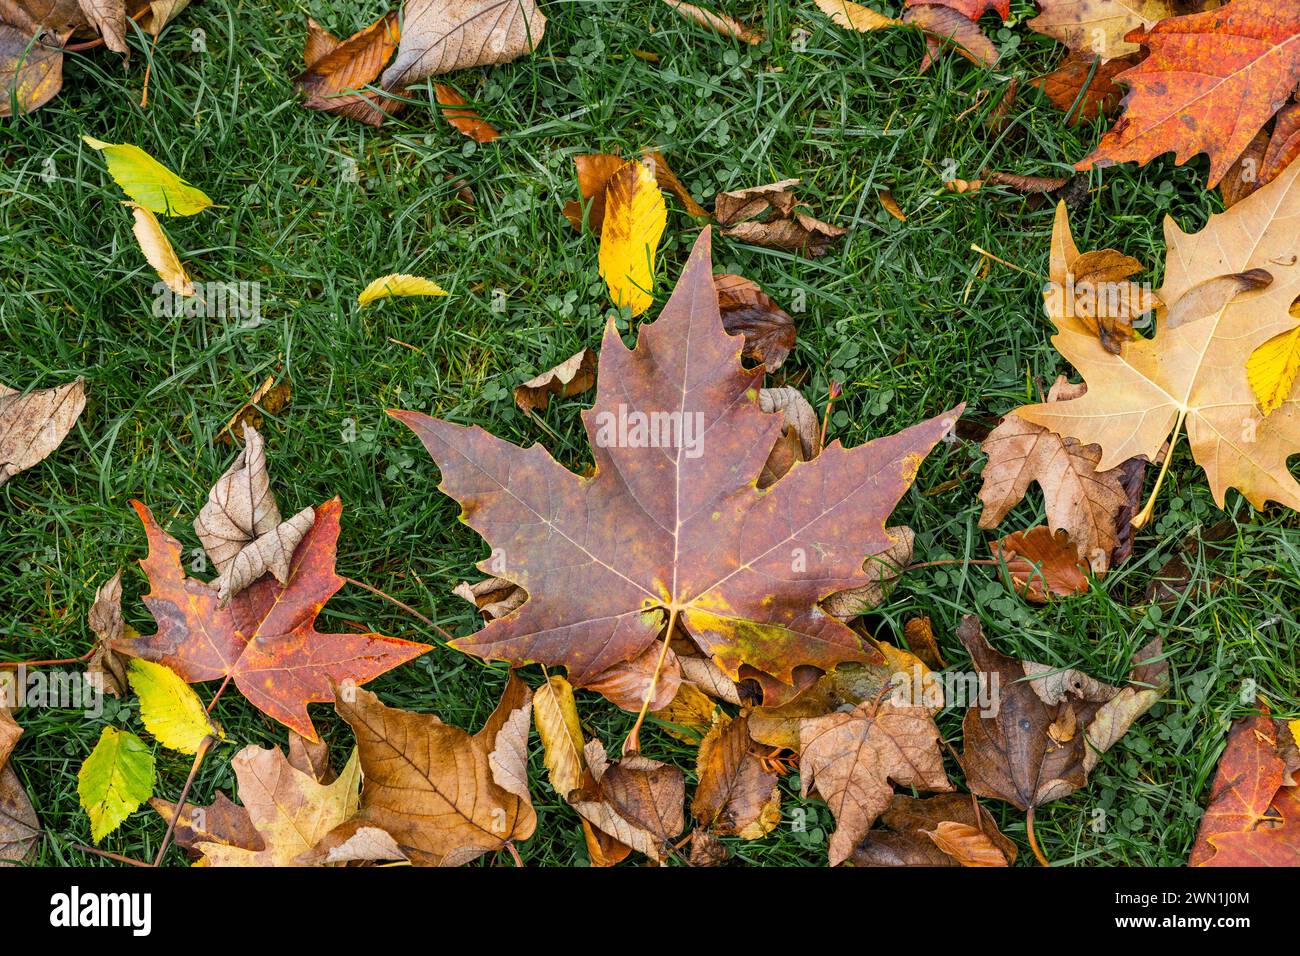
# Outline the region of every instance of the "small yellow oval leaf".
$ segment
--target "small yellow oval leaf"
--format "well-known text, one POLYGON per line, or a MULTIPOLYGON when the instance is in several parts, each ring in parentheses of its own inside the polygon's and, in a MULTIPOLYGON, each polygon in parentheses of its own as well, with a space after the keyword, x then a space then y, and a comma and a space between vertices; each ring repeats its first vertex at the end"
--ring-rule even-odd
POLYGON ((194 296, 196 291, 155 215, 146 207, 128 201, 135 218, 133 231, 139 245, 147 260, 170 290, 177 295, 185 297, 194 296))
POLYGON ((666 206, 652 170, 640 161, 634 160, 623 165, 610 179, 606 188, 604 217, 599 255, 599 271, 616 306, 629 308, 633 316, 639 315, 651 306, 656 252, 666 223, 666 206))
POLYGON ((1257 348, 1247 361, 1247 373, 1253 391, 1262 411, 1266 416, 1279 407, 1289 397, 1300 369, 1300 327, 1276 336, 1257 348))
POLYGON ((128 664, 128 679, 140 702, 140 714, 146 729, 166 747, 187 754, 195 755, 206 738, 224 739, 224 734, 210 718, 198 696, 182 678, 166 666, 135 657, 128 664))
POLYGON ((369 283, 358 297, 358 305, 363 307, 376 300, 387 297, 408 296, 444 296, 449 294, 436 283, 426 278, 405 274, 391 274, 376 279, 369 283))

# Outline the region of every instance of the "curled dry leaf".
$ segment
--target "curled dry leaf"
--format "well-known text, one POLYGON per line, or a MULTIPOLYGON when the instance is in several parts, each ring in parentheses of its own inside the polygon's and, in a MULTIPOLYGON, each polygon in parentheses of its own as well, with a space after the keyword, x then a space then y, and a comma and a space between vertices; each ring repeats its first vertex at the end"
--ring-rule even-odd
POLYGON ((306 108, 334 113, 374 126, 381 125, 386 117, 395 113, 404 105, 401 101, 364 88, 375 81, 397 47, 400 37, 399 16, 394 10, 342 42, 309 19, 304 54, 306 68, 293 82, 307 96, 303 104, 306 108))
POLYGON ((891 542, 883 551, 867 559, 862 569, 868 579, 867 583, 858 587, 836 592, 823 599, 821 606, 834 617, 847 621, 882 603, 890 591, 912 561, 915 537, 912 529, 906 526, 885 527, 885 533, 891 542))
MULTIPOLYGON (((762 413, 757 400, 763 371, 742 369, 736 340, 722 329, 710 264, 710 235, 705 230, 658 321, 641 325, 636 349, 627 349, 614 322, 606 327, 595 406, 583 416, 598 469, 589 480, 565 471, 539 445, 524 450, 487 434, 412 412, 392 413, 415 431, 441 469, 443 490, 463 504, 465 520, 489 542, 512 556, 506 577, 525 588, 530 597, 516 612, 453 644, 480 657, 567 666, 572 684, 585 687, 612 668, 651 652, 666 626, 678 628, 730 678, 739 682, 743 665, 772 678, 766 690, 797 693, 796 667, 827 670, 843 660, 878 661, 880 654, 816 604, 830 593, 863 586, 869 579, 862 564, 896 544, 883 521, 909 485, 923 456, 951 429, 961 409, 849 451, 835 443, 760 494, 753 484, 782 428, 779 417, 762 413), (714 423, 701 446, 683 431, 652 444, 647 432, 627 433, 628 421, 665 420, 671 410, 690 429, 696 421, 714 423), (676 591, 665 593, 663 582, 679 582, 676 591), (691 517, 678 527, 677 511, 691 517)), ((668 667, 680 674, 674 653, 668 667)))
POLYGON ((826 801, 838 823, 828 847, 829 864, 835 866, 846 860, 893 798, 892 783, 933 791, 953 790, 943 767, 939 732, 927 707, 897 706, 891 701, 867 700, 846 713, 838 712, 802 720, 800 727, 802 793, 805 797, 814 789, 826 801))
MULTIPOLYGON (((263 846, 253 849, 223 839, 213 842, 195 840, 193 847, 201 856, 200 865, 221 867, 234 866, 284 867, 302 865, 305 857, 329 832, 357 813, 362 772, 355 751, 337 779, 328 784, 321 784, 312 776, 293 767, 280 749, 250 745, 235 755, 231 762, 238 784, 238 794, 248 819, 263 846)), ((231 813, 229 818, 240 820, 236 833, 241 843, 247 836, 240 819, 231 813)))
POLYGON ((289 764, 297 770, 311 777, 321 784, 328 784, 337 779, 337 775, 330 765, 329 745, 323 741, 311 741, 290 729, 289 735, 287 760, 289 764))
MULTIPOLYGON (((1149 56, 1118 78, 1129 88, 1122 119, 1102 138, 1096 150, 1077 164, 1079 170, 1131 161, 1141 164, 1172 150, 1177 165, 1202 152, 1210 159, 1208 186, 1216 186, 1266 123, 1291 97, 1300 81, 1300 7, 1271 0, 1233 0, 1221 8, 1185 16, 1171 17, 1128 35, 1127 40, 1149 49, 1149 56)), ((1120 45, 1113 55, 1122 55, 1133 50, 1120 45)))
POLYGON ((933 670, 944 670, 948 666, 943 658, 934 634, 930 618, 925 615, 911 618, 904 623, 904 634, 908 647, 925 665, 933 670))
POLYGON ((246 423, 243 427, 244 447, 231 465, 213 487, 194 524, 195 531, 219 573, 214 581, 222 607, 234 596, 269 571, 280 584, 286 584, 295 549, 313 525, 316 516, 310 506, 286 521, 282 519, 269 483, 263 440, 257 430, 246 423))
POLYGON ((470 139, 480 143, 491 142, 500 136, 500 132, 482 118, 476 110, 468 106, 468 101, 449 85, 440 83, 434 85, 435 97, 441 108, 440 112, 450 125, 470 139))
POLYGON ((797 201, 791 188, 801 180, 791 179, 756 187, 719 193, 715 198, 715 215, 723 234, 751 244, 799 252, 814 257, 822 256, 828 251, 831 243, 846 234, 845 229, 828 224, 801 211, 802 204, 797 201))
POLYGON ((677 694, 681 683, 680 663, 676 654, 670 648, 666 653, 663 666, 656 671, 659 655, 659 647, 651 646, 630 661, 615 664, 593 678, 585 685, 586 689, 601 694, 617 706, 631 712, 638 712, 650 691, 653 683, 654 695, 647 707, 648 711, 655 712, 667 707, 677 694))
POLYGON ((1128 688, 1114 688, 1072 670, 1059 671, 1037 663, 1012 660, 989 646, 977 618, 967 615, 957 629, 979 675, 981 703, 970 706, 964 718, 962 765, 972 793, 1008 801, 1024 812, 1072 793, 1085 785, 1090 771, 1098 760, 1159 697, 1168 683, 1168 667, 1161 657, 1160 638, 1143 647, 1135 656, 1128 688), (1085 728, 1083 733, 1062 734, 1059 729, 1068 725, 1085 728), (1060 680, 1047 680, 1046 674, 1055 674, 1060 680))
POLYGON ((1100 62, 1090 55, 1082 56, 1071 53, 1054 71, 1029 81, 1044 93, 1054 106, 1067 114, 1067 124, 1074 126, 1116 113, 1124 94, 1123 88, 1114 82, 1116 76, 1131 68, 1137 61, 1136 55, 1100 62))
POLYGON ((1079 558, 1078 549, 1066 531, 1054 531, 1047 526, 1037 526, 1026 531, 1013 532, 993 544, 994 557, 1004 563, 1015 590, 1028 600, 1037 603, 1046 603, 1054 597, 1067 597, 1085 592, 1088 587, 1088 564, 1079 558))
POLYGON ((724 14, 717 13, 706 8, 676 0, 662 0, 670 7, 682 16, 716 33, 753 45, 761 44, 765 38, 761 31, 747 26, 724 14))
POLYGON ((999 54, 995 45, 983 34, 978 25, 962 13, 950 7, 929 3, 919 3, 905 7, 902 19, 905 24, 919 28, 926 35, 927 51, 920 65, 920 72, 926 72, 943 43, 951 44, 957 52, 975 64, 982 66, 993 66, 999 61, 999 54))
POLYGON ((1209 791, 1209 805, 1204 813, 1188 863, 1192 866, 1300 866, 1300 783, 1296 775, 1300 768, 1300 753, 1290 728, 1282 721, 1274 719, 1262 704, 1258 713, 1234 722, 1209 791))
POLYGON ((779 368, 795 344, 796 332, 793 318, 781 308, 754 282, 738 275, 718 273, 714 277, 724 329, 731 334, 743 334, 745 340, 744 353, 745 357, 761 362, 769 373, 779 368))
POLYGON ((847 0, 816 0, 817 5, 833 22, 842 27, 860 32, 867 32, 900 25, 902 21, 885 16, 866 6, 847 0))
POLYGON ((41 462, 60 445, 77 420, 85 406, 84 380, 80 378, 65 385, 23 393, 0 384, 0 486, 15 475, 41 462))
POLYGON ((929 835, 945 827, 949 833, 953 825, 967 828, 961 832, 969 836, 968 830, 980 834, 1004 862, 998 863, 990 856, 991 865, 1005 866, 1015 862, 1017 853, 1015 844, 999 831, 991 814, 970 795, 951 793, 920 798, 897 793, 879 820, 883 827, 871 830, 853 852, 852 861, 856 867, 951 866, 964 865, 962 857, 969 855, 953 841, 942 842, 929 835), (949 849, 955 850, 957 855, 949 854, 949 849))
POLYGON ((738 705, 742 703, 738 686, 710 660, 704 657, 678 655, 679 667, 684 679, 707 695, 715 699, 738 705))
POLYGON ((147 532, 150 553, 141 563, 152 586, 144 601, 158 623, 157 633, 120 641, 118 650, 167 665, 189 683, 230 678, 250 702, 274 719, 312 741, 318 740, 306 708, 309 703, 335 700, 334 684, 359 685, 430 650, 428 646, 375 634, 325 634, 315 630, 316 615, 345 582, 334 571, 342 503, 336 498, 315 508, 315 521, 294 553, 284 585, 265 574, 222 606, 215 586, 186 576, 181 566, 181 544, 158 525, 149 509, 139 502, 132 502, 147 532))
POLYGON ((882 189, 877 192, 878 198, 883 208, 893 217, 901 222, 906 222, 907 218, 893 195, 891 190, 887 189, 882 189))
POLYGON ((642 154, 642 159, 653 171, 660 188, 672 194, 681 202, 688 215, 698 220, 706 220, 711 218, 708 212, 694 198, 690 192, 669 166, 665 157, 659 151, 647 150, 642 154))
POLYGON ((1007 858, 993 840, 977 827, 953 821, 942 821, 934 829, 921 831, 934 842, 936 846, 962 866, 977 867, 1004 867, 1009 865, 1007 858))
POLYGON ((682 772, 675 767, 633 753, 610 763, 601 741, 593 740, 586 743, 585 754, 594 782, 589 790, 576 794, 570 803, 592 826, 623 844, 657 861, 665 860, 673 840, 685 827, 685 782, 682 772))
POLYGON ((501 578, 488 578, 474 583, 462 582, 453 589, 452 593, 475 605, 487 622, 510 613, 523 604, 527 597, 526 592, 513 583, 501 578))
POLYGON ((242 441, 244 424, 258 430, 264 422, 263 413, 274 415, 283 410, 289 403, 292 397, 292 386, 288 377, 277 383, 275 373, 268 376, 252 394, 247 401, 231 418, 217 435, 216 440, 225 444, 231 444, 237 441, 242 441))
POLYGON ((586 392, 595 385, 597 370, 597 354, 593 349, 584 348, 553 368, 534 377, 514 389, 514 399, 517 406, 525 412, 546 409, 552 396, 567 398, 586 392))
POLYGON ((88 615, 88 623, 97 640, 87 666, 87 675, 101 681, 103 690, 115 697, 121 697, 128 687, 127 670, 125 660, 114 648, 114 644, 125 638, 127 629, 122 615, 121 604, 121 569, 99 587, 88 615))
MULTIPOLYGON (((175 824, 174 842, 185 850, 190 859, 197 861, 202 855, 196 846, 201 843, 213 844, 255 852, 265 851, 266 845, 245 807, 234 803, 221 791, 217 791, 214 803, 203 808, 187 802, 175 824)), ((169 825, 176 814, 175 804, 156 797, 149 801, 153 808, 169 825)))
POLYGON ((395 849, 415 865, 457 866, 531 836, 537 820, 525 785, 532 691, 512 673, 497 708, 475 735, 441 722, 436 716, 388 708, 372 693, 357 690, 354 701, 337 700, 336 709, 355 731, 364 780, 360 810, 319 844, 311 858, 325 862, 362 859, 367 848, 390 860, 395 849), (366 830, 379 830, 391 839, 384 840, 366 830))
POLYGON ((820 422, 815 411, 805 397, 796 388, 788 387, 764 388, 759 390, 759 409, 765 413, 782 415, 782 432, 769 454, 758 480, 758 488, 769 487, 785 475, 796 462, 810 461, 821 452, 820 422))
POLYGON ((382 86, 388 90, 404 88, 424 78, 470 67, 495 65, 511 61, 533 50, 542 39, 547 20, 533 0, 408 0, 404 5, 403 32, 395 59, 382 75, 382 86))
MULTIPOLYGON (((1119 545, 1118 518, 1130 503, 1124 484, 1122 467, 1098 472, 1101 450, 1097 445, 1084 445, 1013 415, 1007 415, 980 445, 989 458, 982 473, 982 484, 979 494, 983 507, 978 526, 987 530, 998 526, 1010 510, 1023 499, 1030 485, 1037 482, 1043 493, 1046 515, 1051 531, 1067 531, 1079 554, 1098 575, 1109 569, 1112 554, 1119 545)), ((1086 386, 1073 386, 1061 375, 1049 392, 1049 402, 1081 395, 1086 386)))
POLYGON ((701 826, 717 834, 751 840, 762 838, 779 824, 781 817, 779 792, 776 774, 768 772, 750 751, 751 743, 746 717, 732 719, 720 712, 710 730, 700 743, 696 759, 697 783, 692 805, 692 814, 701 826))

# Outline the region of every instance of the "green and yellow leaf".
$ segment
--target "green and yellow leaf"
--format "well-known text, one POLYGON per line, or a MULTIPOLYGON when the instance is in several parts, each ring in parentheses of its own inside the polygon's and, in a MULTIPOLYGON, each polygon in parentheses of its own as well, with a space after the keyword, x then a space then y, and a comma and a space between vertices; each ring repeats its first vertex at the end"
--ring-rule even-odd
POLYGON ((145 726, 165 747, 195 756, 206 738, 224 739, 224 732, 212 721, 195 692, 180 676, 164 665, 134 657, 128 664, 128 679, 140 702, 140 715, 145 726))
POLYGON ((445 296, 449 294, 436 283, 426 278, 405 274, 391 274, 376 279, 369 283, 358 297, 358 305, 363 307, 381 298, 404 296, 445 296))
POLYGON ((138 147, 130 144, 113 144, 104 142, 89 136, 82 136, 83 141, 104 154, 110 175, 132 200, 152 212, 170 216, 187 216, 196 214, 213 205, 210 198, 138 147))
POLYGON ((112 832, 152 794, 154 779, 154 758, 151 750, 133 733, 106 726, 97 744, 78 772, 78 792, 81 805, 90 818, 92 838, 97 843, 112 832))

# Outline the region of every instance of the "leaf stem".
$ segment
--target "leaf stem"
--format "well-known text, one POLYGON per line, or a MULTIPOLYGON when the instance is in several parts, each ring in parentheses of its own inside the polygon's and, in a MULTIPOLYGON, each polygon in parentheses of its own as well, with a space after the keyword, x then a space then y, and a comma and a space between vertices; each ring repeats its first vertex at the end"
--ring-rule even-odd
POLYGON ((154 867, 160 867, 165 854, 171 841, 187 800, 190 790, 203 761, 213 742, 213 738, 209 735, 201 743, 176 805, 161 845, 152 865, 154 867))
POLYGON ((363 582, 347 577, 342 577, 345 582, 362 588, 385 599, 423 622, 438 632, 448 642, 455 640, 453 635, 429 618, 408 605, 377 588, 363 582))
POLYGON ((1136 529, 1140 529, 1145 526, 1152 517, 1155 501, 1159 492, 1173 456, 1174 450, 1183 428, 1186 412, 1185 408, 1179 414, 1176 422, 1173 436, 1171 440, 1151 494, 1141 512, 1132 519, 1131 524, 1136 529))
POLYGON ((1039 846, 1036 838, 1034 824, 1035 808, 1031 806, 1028 811, 1026 817, 1027 839, 1033 853, 1040 864, 1044 867, 1050 867, 1052 865, 1039 846))
POLYGON ((678 610, 674 607, 670 613, 658 659, 634 726, 625 740, 622 751, 624 756, 639 752, 639 732, 656 693, 659 676, 663 667, 675 627, 678 610))

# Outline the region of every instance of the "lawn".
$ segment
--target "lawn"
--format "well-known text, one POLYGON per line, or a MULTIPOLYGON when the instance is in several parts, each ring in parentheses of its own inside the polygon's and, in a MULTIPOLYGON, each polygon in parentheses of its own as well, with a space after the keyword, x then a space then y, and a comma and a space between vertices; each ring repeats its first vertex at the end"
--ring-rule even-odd
MULTIPOLYGON (((514 407, 513 386, 597 340, 611 306, 597 272, 595 238, 574 233, 559 211, 577 192, 572 156, 658 147, 696 197, 796 176, 819 216, 850 231, 824 258, 811 259, 716 238, 715 269, 751 277, 797 317, 798 345, 771 384, 797 384, 817 408, 841 380, 830 433, 851 446, 967 401, 969 418, 991 421, 1070 369, 1052 347, 1041 305, 1053 208, 998 187, 963 196, 943 190, 945 178, 977 179, 982 169, 1061 176, 1097 142, 1097 127, 1073 127, 1033 89, 1024 88, 1001 133, 982 122, 1009 77, 1035 77, 1056 63, 1062 48, 1019 27, 984 25, 1004 56, 991 71, 949 54, 918 75, 924 40, 907 30, 858 35, 836 28, 809 2, 717 2, 713 6, 767 30, 768 42, 751 48, 698 28, 656 0, 547 0, 547 33, 533 56, 450 78, 506 136, 486 145, 467 141, 430 109, 416 106, 378 130, 300 107, 290 80, 301 69, 305 17, 346 36, 386 10, 383 2, 202 1, 187 9, 156 44, 147 108, 138 107, 147 46, 136 37, 130 72, 102 50, 68 56, 63 93, 36 114, 0 122, 0 382, 25 389, 85 376, 88 407, 70 436, 49 460, 0 487, 0 660, 77 657, 93 639, 85 618, 98 584, 123 567, 127 621, 146 634, 155 626, 142 604, 144 535, 127 502, 140 498, 188 548, 198 546, 190 522, 235 451, 214 438, 264 377, 283 368, 293 400, 263 426, 280 507, 286 515, 338 494, 345 505, 338 572, 383 590, 459 636, 480 626, 476 612, 450 592, 487 553, 411 434, 383 413, 396 406, 478 425, 519 444, 539 442, 575 471, 591 462, 579 416, 590 395, 559 401, 533 418, 514 407), (139 145, 207 192, 220 207, 166 225, 194 279, 261 283, 261 319, 153 316, 153 273, 136 249, 119 191, 81 135, 139 145), (357 308, 355 295, 370 279, 393 271, 430 276, 451 294, 357 308), (890 188, 908 220, 891 218, 876 195, 890 188), (971 251, 974 243, 1015 268, 971 251)), ((1300 717, 1297 623, 1300 534, 1289 510, 1255 511, 1233 491, 1221 513, 1185 449, 1178 451, 1154 521, 1138 535, 1133 557, 1080 597, 1043 606, 1023 602, 986 566, 912 571, 869 621, 882 639, 900 635, 906 618, 927 613, 950 664, 969 666, 954 629, 962 614, 976 613, 998 649, 1119 682, 1136 647, 1161 634, 1174 672, 1169 693, 1100 763, 1086 789, 1038 810, 1037 837, 1054 864, 1177 865, 1186 859, 1228 723, 1265 694, 1279 716, 1300 717), (1190 535, 1231 515, 1237 526, 1224 540, 1189 548, 1195 586, 1166 607, 1145 602, 1148 581, 1190 535)), ((384 701, 475 730, 496 704, 507 670, 448 649, 440 633, 368 591, 348 586, 322 612, 323 630, 368 628, 437 647, 371 685, 384 701)), ((1089 173, 1071 221, 1081 248, 1115 247, 1139 258, 1160 281, 1163 216, 1197 230, 1221 204, 1204 186, 1204 160, 1178 168, 1169 159, 1089 173)), ((101 718, 35 707, 18 713, 26 733, 12 760, 46 829, 36 864, 115 865, 74 848, 91 840, 76 794, 76 771, 106 724, 141 729, 134 702, 110 702, 101 718)), ((917 531, 917 561, 989 557, 989 534, 978 529, 979 445, 957 440, 933 452, 891 519, 917 531)), ((728 841, 738 861, 765 865, 822 865, 831 814, 817 801, 800 799, 797 774, 782 778, 785 822, 763 841, 728 841)), ((520 853, 529 865, 585 865, 577 818, 547 785, 536 735, 530 764, 540 824, 520 853)), ((204 763, 192 797, 202 803, 235 785, 228 761, 239 745, 284 745, 286 731, 231 692, 215 708, 231 739, 204 763)), ((699 232, 671 197, 652 319, 699 232)), ((102 843, 109 851, 151 860, 166 826, 146 809, 102 843)), ((578 694, 583 721, 612 749, 634 720, 593 694, 578 694)), ((693 769, 693 750, 653 725, 642 736, 645 753, 693 769)), ((352 746, 349 729, 326 705, 311 714, 340 761, 352 746)), ((175 798, 191 759, 158 749, 159 792, 175 798)), ((1029 863, 1023 816, 1006 804, 985 801, 1029 863)), ((1004 525, 1011 531, 1043 520, 1036 490, 1004 525)), ((949 707, 938 722, 959 747, 961 710, 949 707)), ((432 102, 430 82, 410 94, 432 102)))

